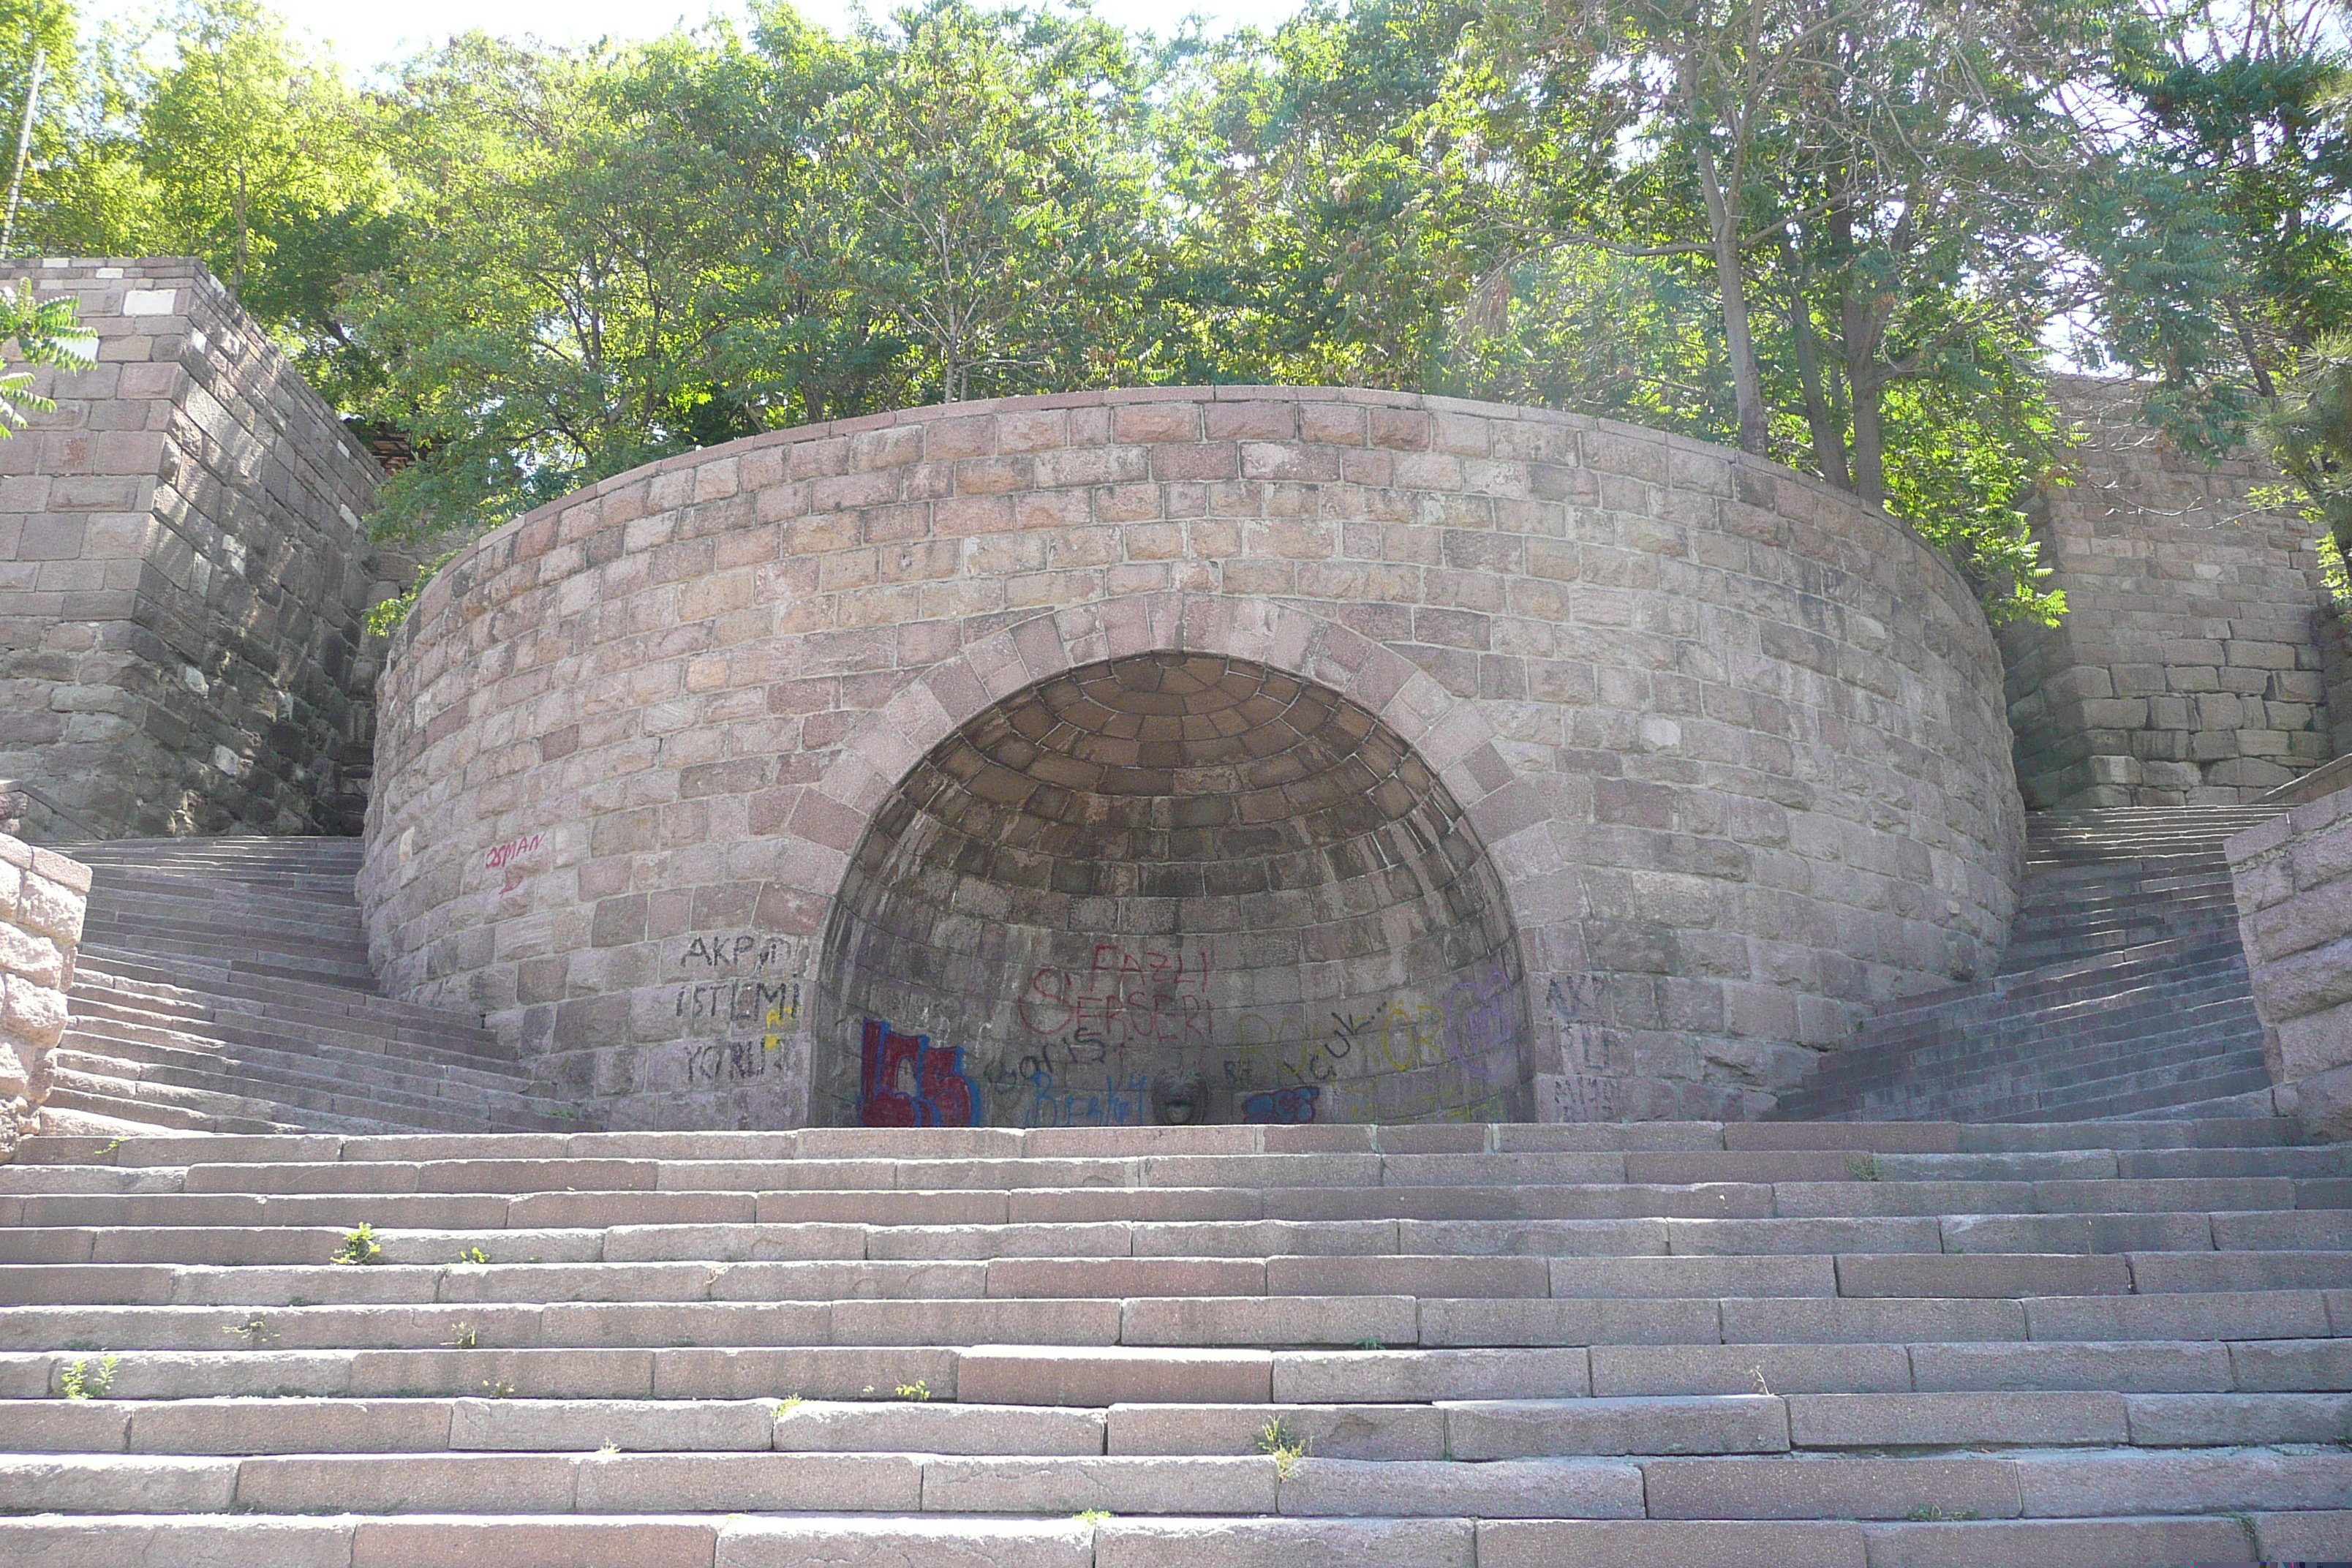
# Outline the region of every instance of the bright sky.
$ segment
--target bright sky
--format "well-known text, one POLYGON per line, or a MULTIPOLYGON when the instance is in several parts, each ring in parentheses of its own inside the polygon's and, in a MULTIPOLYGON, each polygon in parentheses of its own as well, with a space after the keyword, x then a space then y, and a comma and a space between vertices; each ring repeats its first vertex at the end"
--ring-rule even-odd
MULTIPOLYGON (((677 22, 698 23, 715 11, 741 21, 746 8, 737 0, 405 0, 397 4, 353 4, 352 0, 274 0, 293 26, 325 41, 346 64, 361 72, 453 32, 477 27, 503 36, 533 35, 548 42, 583 43, 604 37, 639 38, 657 36, 677 22)), ((1250 24, 1271 26, 1298 9, 1298 0, 1094 0, 1096 15, 1133 28, 1168 32, 1189 9, 1201 12, 1215 32, 1250 24)), ((853 26, 856 0, 798 0, 801 14, 838 32, 853 26)), ((84 6, 85 15, 110 15, 132 8, 125 0, 98 0, 84 6)), ((877 13, 887 13, 891 0, 866 0, 877 13)))

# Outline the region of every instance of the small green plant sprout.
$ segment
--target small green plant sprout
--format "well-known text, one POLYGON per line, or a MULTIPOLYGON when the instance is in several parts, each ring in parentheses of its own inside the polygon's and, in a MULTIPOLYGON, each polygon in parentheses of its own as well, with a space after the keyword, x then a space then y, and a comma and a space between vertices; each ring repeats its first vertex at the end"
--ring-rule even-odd
POLYGON ((511 1384, 500 1381, 485 1380, 481 1385, 484 1391, 484 1397, 494 1399, 501 1399, 511 1397, 516 1390, 511 1384))
POLYGON ((492 1261, 486 1251, 478 1245, 459 1252, 455 1261, 462 1265, 488 1265, 492 1261))
POLYGON ((1095 1526, 1110 1521, 1115 1517, 1108 1510, 1090 1509, 1073 1515, 1073 1521, 1088 1526, 1095 1526))
POLYGON ((1867 1152, 1849 1156, 1845 1163, 1847 1173, 1850 1179, 1865 1182, 1877 1182, 1883 1179, 1883 1169, 1876 1153, 1867 1152))
POLYGON ((94 1153, 98 1156, 111 1155, 119 1150, 126 1140, 121 1137, 118 1137, 99 1148, 94 1153))
POLYGON ((94 1352, 103 1349, 97 1341, 86 1338, 79 1338, 65 1341, 62 1348, 68 1351, 80 1352, 94 1352))
POLYGON ((1917 1505, 1906 1515, 1906 1520, 1915 1522, 1941 1522, 1974 1521, 1978 1516, 1974 1509, 1950 1510, 1931 1503, 1917 1505))
POLYGON ((1278 1477, 1286 1479, 1290 1477, 1298 1462, 1308 1456, 1310 1446, 1307 1440, 1292 1431, 1278 1416, 1268 1422, 1259 1434, 1258 1446, 1260 1451, 1275 1458, 1278 1477))
POLYGON ((793 1394, 785 1396, 781 1400, 775 1412, 775 1419, 781 1421, 791 1415, 804 1403, 803 1395, 793 1394))
POLYGON ((601 1443, 596 1452, 602 1456, 610 1456, 616 1455, 621 1452, 620 1446, 612 1439, 608 1438, 601 1443))
POLYGON ((1355 1342, 1354 1348, 1363 1351, 1379 1351, 1384 1348, 1383 1342, 1375 1336, 1367 1336, 1355 1342))
POLYGON ((919 1379, 911 1383, 898 1385, 894 1391, 898 1399, 920 1402, 931 1400, 932 1395, 926 1380, 919 1379))
POLYGON ((78 1360, 62 1370, 61 1381, 66 1399, 79 1401, 105 1399, 121 1358, 109 1352, 93 1370, 88 1362, 78 1360))
POLYGON ((454 1339, 446 1347, 469 1351, 479 1348, 479 1335, 478 1328, 474 1324, 463 1321, 452 1324, 454 1339))
POLYGON ((382 1247, 369 1222, 362 1222, 355 1229, 347 1234, 341 1246, 330 1260, 335 1265, 374 1265, 383 1261, 382 1247))
POLYGON ((288 1306, 294 1308, 303 1308, 317 1304, 314 1300, 306 1296, 296 1295, 289 1297, 288 1306))
POLYGON ((256 1349, 268 1341, 278 1337, 278 1331, 263 1316, 256 1315, 242 1323, 226 1326, 222 1331, 225 1334, 241 1339, 247 1350, 256 1349))

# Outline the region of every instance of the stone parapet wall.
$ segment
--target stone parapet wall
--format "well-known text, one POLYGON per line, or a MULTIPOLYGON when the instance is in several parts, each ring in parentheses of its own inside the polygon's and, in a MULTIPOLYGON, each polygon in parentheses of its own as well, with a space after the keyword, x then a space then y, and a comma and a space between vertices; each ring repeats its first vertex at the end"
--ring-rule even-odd
POLYGON ((2054 388, 2064 414, 2085 439, 2072 456, 2073 482, 2046 489, 2032 508, 2052 587, 2064 590, 2070 608, 2060 626, 2012 626, 2001 631, 2019 782, 2031 809, 2236 803, 2252 800, 2338 753, 2331 735, 2318 625, 2322 581, 2310 523, 2293 512, 2254 509, 2248 492, 2273 475, 2248 457, 2210 465, 2170 450, 2137 415, 2146 389, 2126 382, 2060 377, 2054 388))
POLYGON ((377 466, 208 271, 190 258, 19 262, 0 268, 0 283, 28 277, 42 296, 73 295, 97 343, 97 363, 73 374, 41 371, 36 383, 58 406, 0 446, 0 777, 27 782, 71 815, 64 821, 33 799, 11 824, 33 837, 226 832, 357 832, 371 769, 375 658, 362 625, 368 605, 390 590, 372 566, 362 522, 381 476, 377 466))
POLYGON ((2294 1110, 2321 1137, 2352 1140, 2352 786, 2309 802, 2227 841, 2241 927, 2270 1066, 2282 1108, 2294 1110))
POLYGON ((89 868, 66 857, 0 834, 0 1163, 12 1157, 18 1139, 36 1126, 51 1082, 50 1056, 65 1027, 76 950, 81 935, 91 877, 89 868))
POLYGON ((556 1096, 620 1125, 751 1126, 887 1116, 987 1121, 1170 1120, 1202 1111, 1183 1079, 1099 1082, 1124 1039, 1207 1052, 1209 1114, 1296 1119, 1344 1099, 1397 1120, 1458 1114, 1591 1118, 1756 1115, 1885 999, 1991 972, 2013 905, 2021 826, 1994 645, 1969 588, 1943 558, 1887 517, 1785 468, 1652 431, 1543 411, 1358 391, 1224 388, 1093 394, 923 409, 754 437, 638 469, 539 510, 479 542, 425 589, 387 670, 362 898, 379 974, 395 995, 484 1012, 556 1096), (1397 779, 1396 815, 1318 838, 1327 809, 1198 768, 1228 695, 1242 717, 1307 703, 1281 762, 1335 725, 1317 764, 1397 779), (1238 812, 1335 877, 1313 919, 1283 889, 1219 891, 1214 830, 1186 827, 1188 804, 1237 787, 1238 812), (1164 768, 1174 818, 1123 814, 1096 766, 1164 768), (860 1014, 874 954, 914 954, 892 1007, 935 1009, 917 1018, 860 1014), (1028 988, 961 1016, 942 1002, 964 963, 1028 988), (1120 703, 1186 729, 1162 758, 1119 748, 1120 703), (1112 817, 1171 858, 1108 877, 1112 817), (1151 658, 1195 696, 1150 710, 1151 658), (1206 931, 1214 948, 1203 971, 1171 937, 1206 931), (1096 791, 1075 826, 1057 790, 1096 791))

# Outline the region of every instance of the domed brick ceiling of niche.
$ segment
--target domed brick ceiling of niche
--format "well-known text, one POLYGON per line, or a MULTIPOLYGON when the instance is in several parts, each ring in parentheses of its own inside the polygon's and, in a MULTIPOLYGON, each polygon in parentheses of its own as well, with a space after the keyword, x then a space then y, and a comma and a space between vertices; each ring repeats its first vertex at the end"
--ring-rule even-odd
POLYGON ((863 1047, 817 1062, 816 1121, 955 1120, 967 1096, 974 1121, 1003 1125, 1244 1120, 1393 1121, 1449 1110, 1494 1116, 1521 1077, 1526 1027, 1514 934, 1497 876, 1452 795, 1397 733, 1328 689, 1236 658, 1166 652, 1085 666, 1006 698, 934 747, 878 812, 855 859, 826 941, 824 992, 838 1008, 829 1037, 863 1047))

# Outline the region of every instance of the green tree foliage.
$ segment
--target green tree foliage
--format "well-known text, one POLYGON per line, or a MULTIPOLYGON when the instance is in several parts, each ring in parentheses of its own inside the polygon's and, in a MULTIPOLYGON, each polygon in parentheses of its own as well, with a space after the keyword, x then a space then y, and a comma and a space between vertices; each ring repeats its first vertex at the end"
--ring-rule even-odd
POLYGON ((307 374, 331 399, 350 403, 379 377, 378 365, 344 323, 341 293, 345 280, 383 262, 390 251, 394 180, 372 145, 369 107, 352 91, 337 68, 289 39, 277 16, 251 0, 186 0, 152 32, 115 28, 68 60, 58 111, 68 126, 54 135, 29 184, 26 227, 33 248, 71 254, 193 254, 204 258, 255 315, 273 329, 307 374))
MULTIPOLYGON (((0 348, 14 343, 13 363, 19 366, 74 368, 89 364, 91 357, 79 326, 76 303, 69 296, 40 300, 29 282, 21 281, 13 289, 0 289, 0 348)), ((31 390, 36 376, 31 369, 0 369, 0 437, 10 437, 26 423, 28 412, 47 412, 55 408, 53 400, 31 390)))
POLYGON ((838 38, 772 4, 742 36, 720 25, 635 46, 566 50, 469 34, 404 63, 363 93, 291 39, 258 0, 182 0, 158 40, 120 30, 79 42, 56 0, 0 0, 0 68, 20 70, 43 38, 58 54, 58 99, 40 118, 27 221, 42 248, 197 251, 343 409, 407 436, 419 458, 387 490, 384 528, 446 545, 604 475, 750 432, 932 400, 1165 381, 1331 382, 1502 397, 1632 419, 1769 454, 1899 514, 1978 578, 1993 615, 2049 617, 2023 503, 2063 468, 2067 437, 2045 389, 2051 343, 2152 376, 2151 413, 2195 449, 2228 445, 2268 399, 2283 457, 2336 450, 2305 432, 2326 401, 2320 344, 2352 327, 2341 29, 2325 0, 1318 0, 1276 30, 1138 37, 1059 7, 929 0, 838 38))
POLYGON ((1104 24, 1044 13, 980 13, 952 0, 937 0, 925 11, 902 13, 895 32, 871 31, 857 41, 853 67, 860 85, 831 101, 815 128, 828 179, 821 205, 826 246, 842 259, 840 278, 860 310, 902 339, 919 363, 915 384, 937 400, 1107 384, 1136 370, 1139 321, 1130 307, 1156 269, 1146 195, 1148 173, 1133 133, 1141 71, 1125 37, 1104 24))

